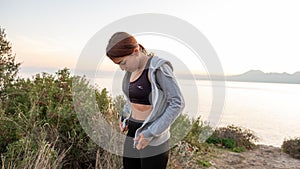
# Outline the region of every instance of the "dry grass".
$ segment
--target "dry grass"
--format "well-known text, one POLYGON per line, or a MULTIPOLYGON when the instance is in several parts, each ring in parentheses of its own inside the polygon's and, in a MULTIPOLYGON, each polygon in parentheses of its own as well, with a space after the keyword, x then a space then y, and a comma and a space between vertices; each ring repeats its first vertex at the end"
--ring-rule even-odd
POLYGON ((46 141, 42 141, 39 146, 38 151, 35 152, 30 150, 31 149, 30 144, 26 144, 25 150, 24 153, 20 154, 17 155, 18 159, 12 160, 8 162, 5 167, 5 159, 2 155, 1 157, 2 161, 2 169, 13 169, 17 168, 28 169, 52 169, 61 168, 63 163, 62 164, 64 157, 65 157, 68 150, 61 151, 58 155, 54 148, 54 144, 47 143, 46 141), (24 161, 20 163, 19 158, 24 160, 24 161))

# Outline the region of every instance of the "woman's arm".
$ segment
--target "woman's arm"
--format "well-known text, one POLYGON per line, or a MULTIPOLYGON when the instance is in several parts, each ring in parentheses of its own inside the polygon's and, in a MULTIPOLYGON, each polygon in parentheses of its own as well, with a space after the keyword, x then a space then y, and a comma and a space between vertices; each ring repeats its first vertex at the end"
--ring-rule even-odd
POLYGON ((159 118, 154 121, 146 130, 142 131, 143 136, 146 138, 150 138, 156 136, 158 136, 166 130, 176 119, 182 111, 185 105, 183 97, 177 82, 171 68, 166 64, 165 64, 160 68, 162 69, 157 70, 156 75, 157 82, 161 89, 163 91, 167 98, 167 107, 159 118))

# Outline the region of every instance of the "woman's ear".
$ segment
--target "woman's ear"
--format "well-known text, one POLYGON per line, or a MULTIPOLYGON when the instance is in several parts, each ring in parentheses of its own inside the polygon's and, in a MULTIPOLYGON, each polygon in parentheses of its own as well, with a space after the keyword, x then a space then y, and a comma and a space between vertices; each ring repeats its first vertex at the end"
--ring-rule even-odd
POLYGON ((139 52, 139 47, 135 47, 137 48, 134 48, 134 52, 139 52))
POLYGON ((134 48, 133 52, 135 56, 138 56, 139 54, 139 47, 135 47, 137 48, 134 48))

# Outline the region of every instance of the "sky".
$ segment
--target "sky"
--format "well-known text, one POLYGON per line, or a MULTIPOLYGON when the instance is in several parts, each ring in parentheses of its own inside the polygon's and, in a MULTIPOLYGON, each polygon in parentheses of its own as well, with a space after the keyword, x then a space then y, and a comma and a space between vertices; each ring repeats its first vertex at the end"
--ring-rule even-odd
MULTIPOLYGON (((300 1, 296 0, 218 0, 190 0, 186 1, 174 0, 163 0, 141 1, 135 0, 119 1, 113 0, 109 1, 93 0, 84 1, 76 0, 47 0, 0 0, 0 26, 6 30, 7 38, 11 43, 18 62, 22 63, 20 71, 34 69, 38 71, 62 68, 66 67, 71 69, 75 67, 79 56, 84 47, 94 34, 107 25, 126 16, 145 13, 157 13, 171 15, 187 21, 198 29, 209 41, 215 50, 221 63, 223 70, 226 75, 240 74, 252 69, 261 70, 265 72, 292 73, 300 70, 299 62, 300 50, 300 24, 299 20, 300 14, 300 1)), ((187 67, 198 67, 189 61, 187 67)))

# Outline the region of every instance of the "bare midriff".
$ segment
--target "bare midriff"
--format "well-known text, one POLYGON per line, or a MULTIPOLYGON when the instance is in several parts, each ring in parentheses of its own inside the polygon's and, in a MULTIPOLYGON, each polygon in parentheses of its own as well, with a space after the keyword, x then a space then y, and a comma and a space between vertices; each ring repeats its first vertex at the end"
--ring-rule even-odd
POLYGON ((133 119, 140 120, 144 120, 148 117, 152 110, 152 105, 146 105, 134 103, 131 103, 132 113, 131 115, 133 119))

